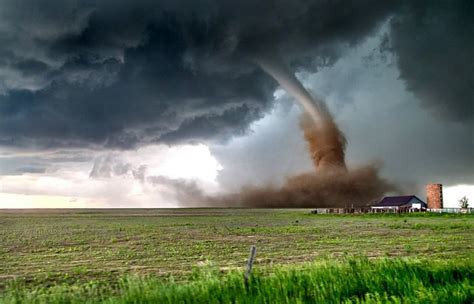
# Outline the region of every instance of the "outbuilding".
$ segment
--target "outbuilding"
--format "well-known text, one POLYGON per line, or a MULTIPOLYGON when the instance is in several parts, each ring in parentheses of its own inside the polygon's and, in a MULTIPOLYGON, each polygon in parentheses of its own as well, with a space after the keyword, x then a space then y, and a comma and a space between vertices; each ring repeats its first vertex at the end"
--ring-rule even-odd
POLYGON ((425 210, 427 206, 425 202, 424 202, 414 195, 408 196, 389 196, 385 197, 380 201, 372 205, 371 208, 375 211, 391 210, 395 211, 408 210, 418 211, 425 210))

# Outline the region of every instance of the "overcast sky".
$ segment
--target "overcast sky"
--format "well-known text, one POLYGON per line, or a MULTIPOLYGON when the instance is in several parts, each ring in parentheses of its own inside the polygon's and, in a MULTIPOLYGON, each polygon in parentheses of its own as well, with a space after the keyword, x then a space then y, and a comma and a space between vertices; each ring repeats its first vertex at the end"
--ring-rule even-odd
POLYGON ((280 184, 288 176, 313 170, 298 123, 301 111, 292 98, 255 64, 255 56, 280 55, 310 92, 325 101, 347 139, 347 162, 351 168, 377 162, 381 167, 381 175, 399 186, 401 193, 425 196, 423 188, 427 182, 442 182, 447 188, 447 206, 456 206, 456 200, 466 194, 474 202, 474 59, 474 4, 470 1, 358 1, 348 2, 304 1, 196 1, 137 1, 121 4, 111 1, 49 1, 45 3, 7 0, 0 3, 0 207, 170 207, 182 205, 181 187, 207 193, 236 191, 246 185, 280 184))

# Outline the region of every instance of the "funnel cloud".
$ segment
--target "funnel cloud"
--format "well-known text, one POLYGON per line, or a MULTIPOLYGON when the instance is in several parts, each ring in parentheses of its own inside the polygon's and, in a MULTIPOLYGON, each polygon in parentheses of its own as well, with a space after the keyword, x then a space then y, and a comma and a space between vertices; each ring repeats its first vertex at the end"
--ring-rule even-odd
POLYGON ((261 57, 257 59, 258 64, 269 74, 286 90, 291 94, 294 98, 304 109, 306 114, 302 116, 301 123, 301 128, 304 130, 305 138, 309 146, 312 159, 316 168, 320 170, 345 170, 346 168, 344 153, 345 147, 345 140, 343 135, 337 126, 323 101, 314 99, 311 95, 296 78, 294 74, 289 71, 281 60, 261 57))

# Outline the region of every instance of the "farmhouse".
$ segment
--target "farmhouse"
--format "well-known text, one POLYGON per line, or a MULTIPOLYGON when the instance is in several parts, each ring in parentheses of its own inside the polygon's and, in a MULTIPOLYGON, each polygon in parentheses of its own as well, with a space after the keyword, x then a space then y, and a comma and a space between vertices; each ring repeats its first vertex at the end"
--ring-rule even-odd
POLYGON ((406 210, 424 210, 427 206, 425 202, 421 201, 417 196, 412 195, 410 196, 391 196, 385 197, 379 202, 372 205, 371 207, 374 211, 391 210, 395 211, 406 210))

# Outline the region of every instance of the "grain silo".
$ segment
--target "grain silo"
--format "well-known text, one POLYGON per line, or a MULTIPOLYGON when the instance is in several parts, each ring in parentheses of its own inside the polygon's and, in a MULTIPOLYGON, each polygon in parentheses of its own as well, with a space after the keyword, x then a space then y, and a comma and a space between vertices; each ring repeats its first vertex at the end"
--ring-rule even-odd
POLYGON ((432 209, 439 209, 443 208, 443 201, 442 184, 427 184, 426 189, 427 198, 426 202, 427 204, 427 208, 432 209))

